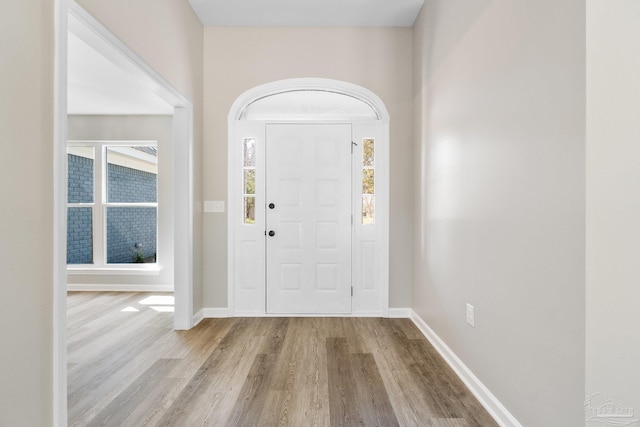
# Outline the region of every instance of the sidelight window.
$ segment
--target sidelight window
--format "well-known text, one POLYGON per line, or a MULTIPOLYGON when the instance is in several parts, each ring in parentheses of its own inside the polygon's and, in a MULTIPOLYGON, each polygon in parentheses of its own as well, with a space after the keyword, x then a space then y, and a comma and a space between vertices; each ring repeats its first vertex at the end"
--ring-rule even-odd
POLYGON ((243 222, 246 224, 255 224, 255 202, 256 198, 255 185, 256 172, 255 145, 255 138, 245 138, 243 141, 243 222))
POLYGON ((362 224, 367 225, 371 225, 375 223, 375 140, 371 138, 365 138, 363 142, 362 188, 362 224))

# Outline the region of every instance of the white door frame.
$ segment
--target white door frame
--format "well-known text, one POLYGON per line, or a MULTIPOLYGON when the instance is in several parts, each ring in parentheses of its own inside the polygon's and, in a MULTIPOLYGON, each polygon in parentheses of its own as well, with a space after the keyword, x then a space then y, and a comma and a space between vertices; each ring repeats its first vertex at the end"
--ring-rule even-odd
POLYGON ((174 108, 173 142, 174 146, 174 244, 175 248, 174 265, 174 295, 175 301, 174 330, 190 329, 193 325, 193 145, 193 105, 187 98, 85 10, 73 0, 55 0, 56 28, 55 52, 54 139, 54 248, 53 283, 54 288, 53 333, 53 396, 54 426, 67 426, 66 311, 66 254, 67 136, 67 49, 68 15, 71 14, 87 27, 80 37, 86 42, 119 66, 145 76, 156 84, 156 94, 174 108))
MULTIPOLYGON (((304 78, 278 81, 253 88, 238 97, 231 108, 228 117, 229 132, 228 151, 228 316, 266 316, 264 265, 243 266, 243 260, 254 259, 264 259, 265 251, 263 242, 264 226, 257 218, 253 229, 249 230, 242 222, 242 142, 244 138, 255 138, 257 163, 256 170, 256 180, 264 179, 264 167, 260 167, 260 156, 264 159, 265 126, 270 123, 352 123, 353 141, 359 144, 364 138, 376 138, 376 226, 362 226, 357 214, 362 203, 354 201, 354 233, 352 267, 354 274, 353 316, 388 316, 389 302, 389 114, 382 100, 372 92, 360 86, 340 81, 316 78, 304 78), (306 90, 324 91, 350 96, 368 104, 377 116, 377 120, 355 120, 348 118, 341 120, 292 120, 285 116, 276 120, 243 120, 243 114, 249 105, 263 98, 287 92, 306 90), (363 272, 366 263, 373 266, 376 271, 367 278, 376 284, 363 284, 363 272), (242 240, 248 233, 253 236, 251 242, 242 240), (247 280, 256 282, 247 287, 247 280), (243 252, 245 246, 250 249, 243 252)), ((354 170, 352 187, 362 186, 360 175, 354 170)), ((265 205, 264 195, 256 191, 256 207, 265 205)))

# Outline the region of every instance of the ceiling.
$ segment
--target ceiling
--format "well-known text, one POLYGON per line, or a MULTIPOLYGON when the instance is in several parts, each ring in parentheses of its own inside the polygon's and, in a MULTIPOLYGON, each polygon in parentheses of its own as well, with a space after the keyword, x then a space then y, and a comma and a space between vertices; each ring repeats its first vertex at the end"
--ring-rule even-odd
MULTIPOLYGON (((173 107, 156 95, 153 82, 142 73, 131 69, 125 69, 86 42, 73 31, 68 31, 68 41, 67 110, 68 114, 107 115, 169 115, 173 114, 173 107)), ((71 14, 69 18, 70 29, 77 30, 80 24, 71 14)))
POLYGON ((393 26, 408 27, 412 26, 425 0, 188 0, 201 21, 206 26, 301 26, 324 27, 349 26, 369 27, 382 26, 393 26))

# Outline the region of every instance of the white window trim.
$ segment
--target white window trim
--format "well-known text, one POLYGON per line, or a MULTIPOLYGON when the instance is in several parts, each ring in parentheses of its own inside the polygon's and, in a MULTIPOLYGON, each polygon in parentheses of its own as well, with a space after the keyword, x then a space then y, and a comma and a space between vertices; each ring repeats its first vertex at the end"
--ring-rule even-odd
MULTIPOLYGON (((126 275, 159 275, 162 266, 157 258, 154 264, 139 264, 135 263, 127 264, 107 263, 106 255, 107 251, 106 226, 106 209, 110 207, 155 207, 159 215, 158 203, 141 202, 137 203, 124 203, 108 202, 106 193, 107 189, 107 181, 105 164, 106 160, 106 151, 108 147, 158 146, 157 140, 69 140, 66 147, 90 147, 94 149, 94 176, 93 203, 67 203, 67 208, 83 207, 92 209, 92 222, 93 264, 67 264, 67 274, 72 275, 115 275, 119 274, 126 275)), ((159 241, 159 230, 156 228, 156 237, 159 241)))
POLYGON ((67 269, 68 276, 76 276, 85 275, 89 276, 98 275, 121 275, 144 276, 159 276, 161 270, 160 266, 155 265, 143 266, 145 267, 138 266, 134 268, 129 268, 128 265, 120 264, 110 264, 110 267, 98 267, 88 268, 83 265, 70 265, 67 269))

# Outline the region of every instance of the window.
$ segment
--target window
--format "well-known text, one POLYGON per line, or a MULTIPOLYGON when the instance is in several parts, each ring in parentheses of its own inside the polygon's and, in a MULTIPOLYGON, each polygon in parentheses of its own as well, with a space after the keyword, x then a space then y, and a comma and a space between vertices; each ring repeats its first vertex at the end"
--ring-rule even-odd
POLYGON ((362 178, 362 224, 367 225, 371 225, 375 223, 375 139, 368 138, 363 140, 363 155, 362 178))
POLYGON ((67 233, 67 265, 91 265, 95 267, 143 263, 155 263, 157 255, 157 146, 114 142, 74 143, 68 145, 68 210, 67 233))
POLYGON ((256 164, 255 153, 255 138, 245 138, 243 141, 243 222, 246 224, 255 224, 255 199, 256 195, 255 190, 255 168, 256 164))
POLYGON ((268 121, 281 120, 284 116, 289 120, 338 120, 342 121, 347 119, 354 120, 380 120, 372 106, 353 96, 325 90, 304 89, 306 90, 293 90, 273 94, 257 99, 247 106, 241 115, 241 120, 263 120, 268 121))

